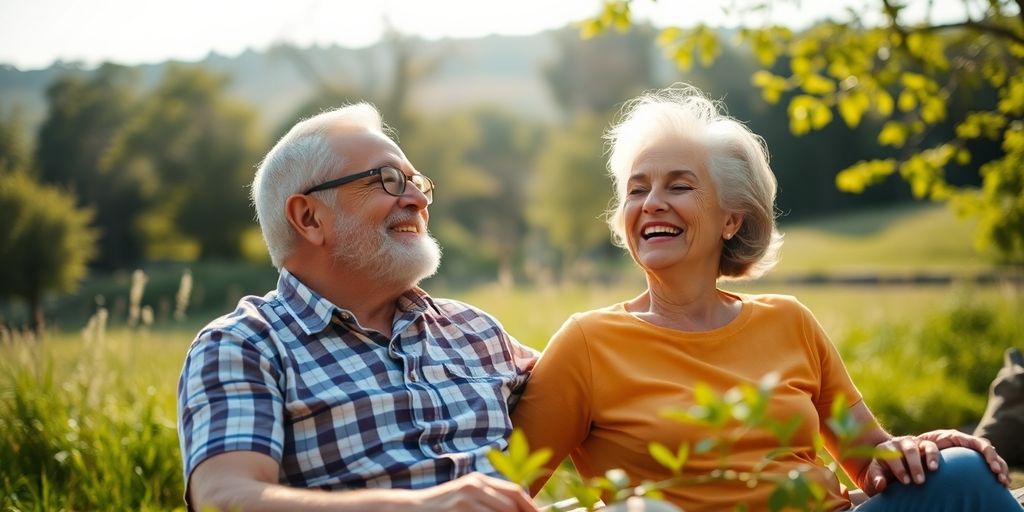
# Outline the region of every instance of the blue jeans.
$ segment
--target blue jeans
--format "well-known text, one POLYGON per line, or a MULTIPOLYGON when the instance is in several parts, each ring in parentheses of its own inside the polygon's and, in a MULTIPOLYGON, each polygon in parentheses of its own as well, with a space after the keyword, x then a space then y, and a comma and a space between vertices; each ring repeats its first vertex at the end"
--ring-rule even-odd
POLYGON ((981 455, 975 451, 964 448, 948 448, 940 452, 939 469, 927 473, 925 483, 920 485, 913 484, 905 485, 898 482, 891 482, 885 491, 871 498, 855 508, 855 512, 926 512, 996 512, 1007 511, 1020 512, 1023 508, 998 481, 981 455))

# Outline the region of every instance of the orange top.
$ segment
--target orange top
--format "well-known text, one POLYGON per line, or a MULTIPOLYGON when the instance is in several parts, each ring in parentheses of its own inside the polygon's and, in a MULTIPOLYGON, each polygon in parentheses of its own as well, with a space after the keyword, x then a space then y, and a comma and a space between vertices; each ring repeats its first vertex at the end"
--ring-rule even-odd
MULTIPOLYGON (((692 446, 713 434, 704 426, 681 423, 658 414, 668 408, 685 410, 694 403, 694 385, 701 381, 720 394, 742 382, 757 385, 765 374, 777 371, 780 378, 768 407, 768 416, 781 421, 798 415, 802 419, 790 443, 792 447, 767 466, 765 471, 782 476, 799 467, 811 467, 811 476, 828 490, 830 510, 851 506, 835 474, 816 460, 814 437, 824 425, 835 397, 842 392, 852 406, 862 399, 834 347, 808 309, 790 296, 727 294, 742 301, 741 313, 725 327, 706 332, 684 332, 647 323, 625 310, 624 303, 572 316, 555 334, 535 368, 523 396, 513 414, 513 424, 524 431, 532 448, 549 447, 555 452, 548 466, 551 470, 569 454, 583 478, 601 475, 613 467, 625 470, 635 484, 645 480, 662 481, 673 476, 648 453, 648 444, 655 440, 674 450, 684 441, 692 446)), ((737 503, 747 503, 751 510, 765 510, 774 485, 763 481, 751 489, 739 481, 716 480, 705 483, 688 484, 666 490, 665 497, 689 512, 732 509, 737 503)), ((725 470, 748 471, 781 445, 775 436, 762 428, 748 431, 732 446, 725 470)), ((683 476, 707 475, 721 466, 716 450, 698 455, 691 449, 683 476)))

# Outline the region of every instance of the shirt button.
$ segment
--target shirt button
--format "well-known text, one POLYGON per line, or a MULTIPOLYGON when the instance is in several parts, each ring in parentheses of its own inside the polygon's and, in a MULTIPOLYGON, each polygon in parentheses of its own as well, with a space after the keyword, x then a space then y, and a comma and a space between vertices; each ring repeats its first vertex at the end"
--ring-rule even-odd
POLYGON ((344 312, 340 314, 341 318, 345 320, 349 320, 351 317, 350 313, 344 312))
POLYGON ((409 378, 412 382, 416 382, 418 381, 418 377, 416 373, 414 372, 410 372, 409 374, 409 378))
POLYGON ((437 453, 442 453, 443 449, 441 443, 435 443, 433 446, 433 450, 437 453))

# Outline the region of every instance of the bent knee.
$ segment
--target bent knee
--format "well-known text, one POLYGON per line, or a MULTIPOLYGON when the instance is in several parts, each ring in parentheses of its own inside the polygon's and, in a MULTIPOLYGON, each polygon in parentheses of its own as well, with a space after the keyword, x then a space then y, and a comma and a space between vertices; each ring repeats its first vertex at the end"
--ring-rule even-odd
POLYGON ((938 480, 945 484, 974 486, 982 484, 998 484, 996 477, 989 467, 982 454, 971 449, 959 447, 945 448, 939 452, 940 461, 938 469, 927 476, 928 480, 938 480))

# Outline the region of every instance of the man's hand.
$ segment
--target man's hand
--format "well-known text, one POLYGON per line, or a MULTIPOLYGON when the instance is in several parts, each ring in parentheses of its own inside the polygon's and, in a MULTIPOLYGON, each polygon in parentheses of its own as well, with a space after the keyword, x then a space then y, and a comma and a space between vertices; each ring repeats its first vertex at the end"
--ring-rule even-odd
POLYGON ((440 485, 418 491, 420 500, 416 505, 416 510, 433 511, 505 511, 534 512, 538 509, 522 488, 510 482, 477 473, 473 473, 440 485))
POLYGON ((892 452, 897 455, 891 457, 875 458, 869 463, 860 482, 862 490, 870 496, 880 493, 887 487, 887 482, 894 478, 907 485, 912 483, 923 484, 926 478, 926 471, 933 471, 939 468, 939 450, 951 447, 962 447, 974 450, 982 454, 989 466, 1003 485, 1009 486, 1008 466, 987 440, 952 430, 936 430, 913 436, 905 436, 895 437, 878 444, 876 448, 892 452))
POLYGON ((192 472, 190 490, 194 510, 202 510, 208 506, 218 510, 259 511, 328 511, 335 512, 372 510, 376 512, 405 511, 536 512, 537 508, 521 488, 509 482, 476 473, 433 487, 418 490, 398 489, 365 489, 329 492, 278 485, 279 466, 275 460, 266 455, 253 452, 236 451, 216 455, 203 462, 192 472))

